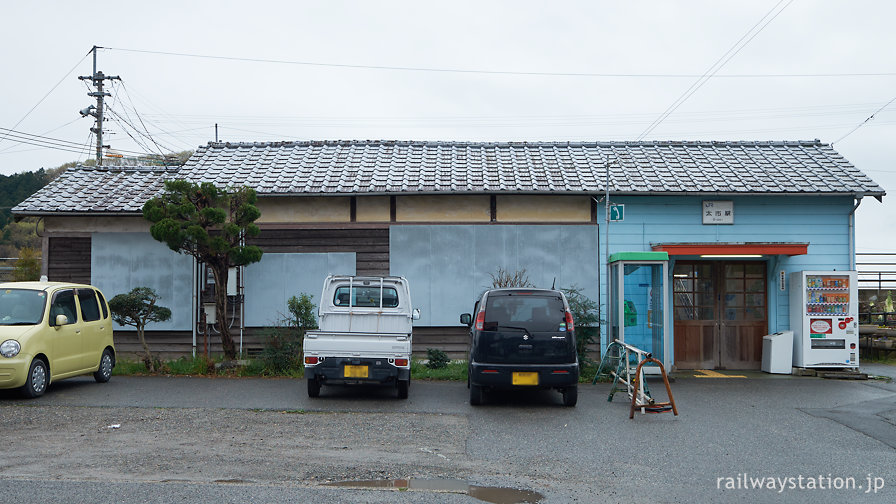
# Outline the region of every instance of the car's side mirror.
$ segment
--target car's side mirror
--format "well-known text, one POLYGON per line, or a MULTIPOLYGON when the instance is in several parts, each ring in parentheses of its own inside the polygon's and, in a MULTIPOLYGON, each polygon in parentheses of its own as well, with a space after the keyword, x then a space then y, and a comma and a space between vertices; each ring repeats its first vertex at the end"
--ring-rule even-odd
POLYGON ((415 320, 419 320, 421 316, 421 311, 419 308, 415 308, 412 312, 412 319, 415 320))
POLYGON ((55 321, 55 325, 57 328, 61 326, 66 325, 69 323, 67 316, 63 314, 60 314, 56 316, 55 321))
POLYGON ((460 315, 460 323, 465 324, 463 325, 471 326, 472 324, 472 318, 471 314, 467 313, 465 313, 460 315))

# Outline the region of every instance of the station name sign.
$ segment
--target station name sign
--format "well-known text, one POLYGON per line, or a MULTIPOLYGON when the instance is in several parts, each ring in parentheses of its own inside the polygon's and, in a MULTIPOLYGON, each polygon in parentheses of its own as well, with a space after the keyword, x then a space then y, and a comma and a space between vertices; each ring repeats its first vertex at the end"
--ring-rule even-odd
POLYGON ((704 200, 702 203, 702 224, 734 224, 734 208, 733 201, 717 201, 704 200))

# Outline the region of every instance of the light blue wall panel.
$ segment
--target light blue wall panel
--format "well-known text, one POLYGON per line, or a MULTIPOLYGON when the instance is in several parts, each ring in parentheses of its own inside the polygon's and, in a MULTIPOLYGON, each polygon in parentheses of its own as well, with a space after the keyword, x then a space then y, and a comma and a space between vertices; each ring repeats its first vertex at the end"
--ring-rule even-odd
MULTIPOLYGON (((91 283, 101 289, 109 299, 118 294, 126 293, 136 287, 150 287, 160 295, 159 305, 168 307, 173 311, 170 321, 148 324, 147 330, 191 330, 192 257, 171 251, 166 245, 157 241, 148 233, 93 233, 91 241, 91 283)), ((116 329, 123 329, 116 324, 116 329)))
POLYGON ((313 304, 318 307, 324 278, 330 274, 355 275, 356 257, 355 253, 265 253, 260 262, 245 266, 245 306, 247 327, 263 327, 276 325, 278 321, 283 320, 287 311, 287 301, 290 297, 305 293, 313 295, 313 304))
MULTIPOLYGON (((625 221, 611 223, 609 229, 609 254, 625 251, 649 251, 652 244, 692 242, 802 242, 809 243, 807 256, 779 256, 767 259, 769 275, 769 332, 789 329, 789 284, 783 293, 777 287, 778 274, 782 269, 786 273, 808 269, 832 270, 846 270, 850 268, 849 231, 849 214, 855 204, 850 196, 756 196, 752 197, 704 196, 683 197, 663 196, 619 196, 611 198, 613 202, 625 204, 625 221), (729 200, 734 202, 734 225, 702 225, 702 200, 729 200)), ((600 258, 604 259, 607 245, 602 239, 600 258)), ((601 271, 603 280, 606 270, 602 262, 601 271)), ((606 292, 602 283, 601 293, 606 292)))
POLYGON ((421 319, 414 323, 421 326, 459 326, 459 314, 471 311, 475 300, 493 283, 489 275, 501 267, 512 272, 525 268, 530 281, 537 287, 550 288, 555 279, 557 287, 568 287, 576 283, 591 299, 598 300, 597 226, 591 225, 414 225, 394 226, 390 230, 390 274, 408 277, 414 306, 422 309, 421 319))

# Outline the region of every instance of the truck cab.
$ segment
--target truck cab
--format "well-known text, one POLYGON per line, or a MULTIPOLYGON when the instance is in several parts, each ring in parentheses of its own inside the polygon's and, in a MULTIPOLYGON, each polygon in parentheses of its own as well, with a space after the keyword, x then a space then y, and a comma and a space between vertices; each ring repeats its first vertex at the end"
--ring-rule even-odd
POLYGON ((305 372, 309 397, 319 397, 322 385, 376 384, 395 387, 399 398, 407 398, 409 387, 413 320, 419 317, 419 311, 413 309, 407 280, 402 277, 375 277, 330 275, 325 279, 320 299, 318 315, 320 330, 306 332, 303 344, 305 372))

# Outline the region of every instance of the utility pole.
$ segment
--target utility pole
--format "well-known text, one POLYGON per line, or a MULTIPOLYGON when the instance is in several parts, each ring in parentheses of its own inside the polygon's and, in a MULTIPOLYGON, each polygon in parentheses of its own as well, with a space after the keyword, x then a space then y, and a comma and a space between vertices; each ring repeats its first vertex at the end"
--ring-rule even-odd
POLYGON ((103 162, 103 148, 109 148, 103 144, 103 128, 104 96, 111 96, 111 94, 103 90, 105 80, 120 80, 120 76, 107 76, 96 69, 97 49, 102 48, 94 45, 91 51, 93 54, 93 74, 90 76, 78 76, 79 80, 91 80, 96 91, 88 93, 88 96, 95 97, 97 101, 96 107, 92 105, 79 111, 83 118, 89 115, 95 117, 96 121, 95 126, 89 130, 96 134, 96 160, 97 166, 102 166, 103 162))

